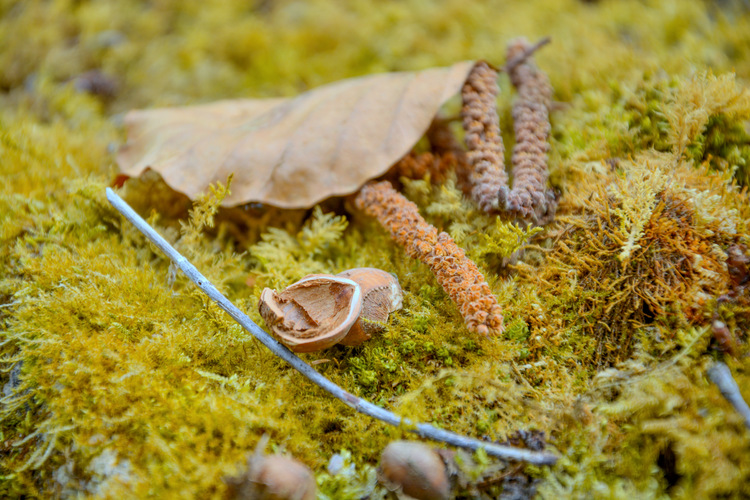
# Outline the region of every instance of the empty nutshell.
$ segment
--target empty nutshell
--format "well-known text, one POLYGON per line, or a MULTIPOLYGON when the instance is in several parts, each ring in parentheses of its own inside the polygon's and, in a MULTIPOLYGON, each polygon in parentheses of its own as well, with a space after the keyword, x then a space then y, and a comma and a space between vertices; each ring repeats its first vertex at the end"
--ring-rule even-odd
POLYGON ((345 271, 337 275, 318 274, 305 277, 280 292, 267 288, 260 294, 259 311, 270 330, 280 341, 295 352, 309 352, 327 348, 339 342, 345 345, 357 345, 370 338, 388 318, 390 313, 400 308, 402 304, 402 294, 397 279, 387 272, 372 268, 358 268, 345 271))
POLYGON ((400 492, 418 500, 446 500, 450 497, 451 487, 447 469, 439 453, 428 445, 415 441, 393 441, 382 452, 379 473, 379 479, 389 490, 400 492))

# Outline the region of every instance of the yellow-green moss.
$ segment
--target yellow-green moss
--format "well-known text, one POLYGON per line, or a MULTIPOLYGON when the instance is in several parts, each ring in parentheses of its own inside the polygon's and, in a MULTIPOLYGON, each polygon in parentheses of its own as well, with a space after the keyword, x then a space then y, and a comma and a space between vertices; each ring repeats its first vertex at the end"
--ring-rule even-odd
MULTIPOLYGON (((347 390, 408 416, 462 433, 502 441, 521 428, 542 430, 563 458, 553 468, 526 467, 544 498, 740 498, 748 495, 748 435, 740 419, 703 374, 712 359, 725 359, 743 389, 750 385, 746 329, 750 324, 750 299, 726 257, 731 247, 749 254, 747 182, 750 57, 750 16, 742 2, 537 0, 528 2, 398 1, 93 1, 0 2, 0 394, 0 496, 93 496, 105 498, 218 498, 226 491, 222 478, 238 472, 264 432, 275 448, 297 456, 316 470, 322 499, 385 495, 373 487, 374 467, 382 447, 407 433, 356 414, 286 367, 203 296, 105 202, 103 189, 114 179, 113 152, 121 141, 120 114, 130 108, 194 103, 232 97, 289 95, 340 78, 388 70, 410 70, 481 58, 501 66, 506 42, 516 36, 553 39, 536 57, 556 90, 550 165, 552 185, 562 194, 557 220, 543 230, 525 229, 481 215, 451 183, 405 182, 405 190, 430 222, 451 233, 482 269, 505 311, 506 334, 490 339, 472 336, 427 267, 408 258, 375 223, 336 200, 305 212, 251 206, 218 212, 212 229, 214 198, 196 204, 170 191, 154 174, 126 183, 124 196, 234 302, 260 322, 255 303, 263 286, 283 287, 306 274, 372 265, 397 274, 405 293, 403 309, 393 315, 384 334, 355 349, 339 346, 303 358, 347 390), (117 85, 114 96, 76 91, 79 78, 94 69, 117 85), (716 317, 725 322, 737 342, 736 358, 722 352, 709 327, 716 317), (335 452, 343 456, 347 473, 333 477, 325 467, 335 452)), ((511 85, 501 76, 500 117, 510 147, 511 85)), ((498 494, 498 487, 467 482, 458 487, 461 495, 498 494)), ((478 458, 468 466, 476 479, 499 465, 478 458)))

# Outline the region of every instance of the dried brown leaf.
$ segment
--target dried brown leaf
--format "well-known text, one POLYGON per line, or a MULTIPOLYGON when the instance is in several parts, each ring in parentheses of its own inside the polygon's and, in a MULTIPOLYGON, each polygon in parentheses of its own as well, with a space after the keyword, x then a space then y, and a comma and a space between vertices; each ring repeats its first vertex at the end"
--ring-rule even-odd
POLYGON ((212 183, 224 180, 234 172, 232 192, 222 203, 226 206, 259 202, 283 208, 307 208, 328 197, 353 193, 369 180, 382 174, 409 151, 425 132, 442 104, 459 91, 474 63, 462 62, 446 68, 435 68, 417 72, 386 73, 345 80, 317 88, 290 99, 239 99, 188 107, 132 111, 124 117, 129 139, 116 158, 123 174, 134 177, 150 168, 158 172, 170 186, 193 199, 212 183))

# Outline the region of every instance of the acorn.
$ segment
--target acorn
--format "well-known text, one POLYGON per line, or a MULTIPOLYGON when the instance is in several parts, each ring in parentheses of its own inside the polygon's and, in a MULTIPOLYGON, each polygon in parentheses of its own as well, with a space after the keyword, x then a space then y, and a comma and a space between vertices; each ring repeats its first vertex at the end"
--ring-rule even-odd
POLYGON ((445 464, 437 451, 425 444, 415 441, 394 441, 389 444, 382 453, 379 474, 379 481, 392 491, 399 491, 418 500, 446 500, 450 498, 451 488, 445 464))

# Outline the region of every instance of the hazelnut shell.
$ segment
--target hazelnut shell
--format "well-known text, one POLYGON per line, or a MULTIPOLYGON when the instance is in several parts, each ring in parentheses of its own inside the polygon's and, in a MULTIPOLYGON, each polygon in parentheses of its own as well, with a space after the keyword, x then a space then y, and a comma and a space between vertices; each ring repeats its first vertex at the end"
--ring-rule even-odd
POLYGON ((345 277, 359 284, 362 290, 363 305, 359 321, 352 328, 347 336, 341 340, 342 345, 358 345, 367 340, 374 334, 382 330, 381 324, 387 321, 390 313, 402 308, 402 290, 396 277, 385 271, 374 268, 356 268, 341 272, 337 276, 345 277))
POLYGON ((344 338, 359 318, 362 308, 362 298, 361 287, 355 282, 347 278, 330 275, 310 275, 295 283, 279 293, 269 288, 263 290, 259 303, 259 312, 274 335, 294 352, 309 352, 324 349, 337 343, 344 338))
POLYGON ((309 352, 327 348, 337 343, 352 346, 360 344, 382 329, 381 323, 386 322, 390 313, 402 307, 402 293, 397 279, 389 273, 376 268, 358 268, 345 271, 337 275, 319 274, 309 275, 280 292, 267 288, 262 291, 258 307, 260 314, 273 334, 294 352, 309 352))

